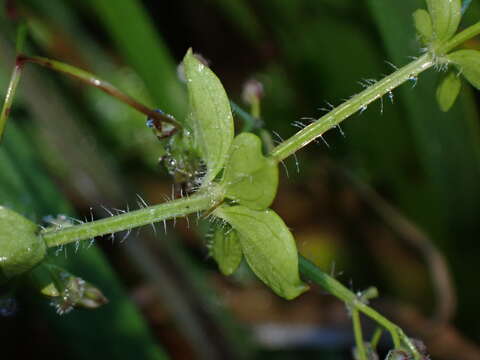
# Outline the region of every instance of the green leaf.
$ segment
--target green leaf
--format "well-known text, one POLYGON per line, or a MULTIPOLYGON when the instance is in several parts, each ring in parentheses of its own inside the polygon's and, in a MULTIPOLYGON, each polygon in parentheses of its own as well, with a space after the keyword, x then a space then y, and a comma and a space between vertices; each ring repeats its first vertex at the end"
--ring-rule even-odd
POLYGON ((474 50, 460 50, 447 55, 448 59, 455 64, 462 74, 475 88, 480 89, 480 51, 474 50))
POLYGON ((261 211, 254 210, 241 206, 221 206, 213 214, 228 222, 237 232, 244 255, 253 272, 278 295, 289 300, 298 296, 308 290, 308 286, 300 280, 298 266, 298 255, 294 238, 282 219, 273 211, 269 209, 261 211))
POLYGON ((447 112, 454 104, 460 92, 461 86, 461 80, 458 75, 451 71, 442 79, 442 80, 437 89, 436 93, 437 101, 442 111, 447 112))
POLYGON ((432 41, 433 37, 433 28, 432 21, 430 15, 426 10, 422 9, 417 9, 413 14, 414 22, 417 32, 420 37, 422 42, 426 44, 432 41))
POLYGON ((432 20, 433 29, 437 40, 444 41, 450 39, 456 32, 461 19, 461 0, 426 0, 428 9, 432 20))
POLYGON ((193 132, 193 137, 194 145, 199 154, 205 162, 207 167, 207 172, 202 183, 208 185, 215 177, 222 168, 228 155, 228 152, 234 136, 233 117, 227 95, 220 81, 211 70, 194 56, 191 49, 189 49, 183 61, 189 95, 190 109, 190 113, 187 117, 187 124, 193 132))
POLYGON ((42 238, 37 235, 38 228, 36 224, 14 211, 0 205, 0 284, 12 278, 23 274, 31 269, 44 259, 46 255, 46 246, 42 238))
POLYGON ((263 156, 262 151, 262 143, 259 137, 251 133, 242 133, 235 138, 232 144, 229 157, 225 169, 223 183, 226 190, 226 197, 252 209, 262 210, 270 206, 275 197, 278 185, 278 164, 272 159, 263 156))
POLYGON ((239 241, 237 232, 231 228, 226 231, 222 228, 218 227, 215 230, 213 238, 212 255, 218 265, 220 270, 224 275, 229 276, 235 272, 242 261, 243 255, 242 249, 239 241))

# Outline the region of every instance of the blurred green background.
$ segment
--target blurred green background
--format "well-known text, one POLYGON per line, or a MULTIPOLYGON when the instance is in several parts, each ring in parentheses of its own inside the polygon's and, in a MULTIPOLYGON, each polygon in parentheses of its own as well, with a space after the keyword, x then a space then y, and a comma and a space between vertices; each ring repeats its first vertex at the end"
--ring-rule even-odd
MULTIPOLYGON (((371 105, 365 112, 348 119, 340 129, 330 131, 323 140, 298 152, 298 171, 295 159, 287 159, 275 208, 293 231, 301 253, 356 291, 377 285, 382 296, 372 304, 413 336, 424 341, 435 359, 480 359, 480 322, 477 309, 480 302, 476 264, 480 255, 477 236, 480 210, 480 138, 477 94, 465 83, 459 101, 449 113, 441 113, 435 102, 435 89, 440 75, 432 71, 394 91, 392 98, 371 105)), ((0 29, 0 89, 5 92, 14 61, 16 23, 6 16, 5 6, 15 4, 18 16, 28 22, 29 34, 26 53, 54 58, 93 72, 138 99, 182 119, 186 112, 185 88, 177 76, 177 66, 189 46, 205 57, 222 81, 231 99, 247 109, 240 96, 244 82, 254 77, 263 83, 262 119, 275 141, 291 136, 297 130, 291 123, 319 117, 327 109, 361 90, 361 80, 378 79, 405 64, 420 53, 410 14, 425 3, 420 0, 180 0, 176 1, 130 0, 20 0, 2 2, 0 29)), ((61 317, 29 288, 20 286, 15 295, 17 310, 9 317, 0 317, 0 341, 3 357, 19 359, 43 356, 53 359, 350 359, 353 339, 346 307, 318 288, 289 303, 273 296, 244 266, 230 279, 220 276, 205 247, 204 230, 192 216, 189 223, 180 220, 154 232, 149 227, 133 233, 126 239, 97 239, 95 246, 51 252, 54 259, 72 272, 99 286, 111 302, 101 309, 89 312, 78 310, 61 317)), ((39 222, 47 215, 67 214, 79 219, 109 216, 103 208, 135 208, 137 193, 153 204, 171 197, 171 181, 157 162, 162 150, 142 116, 101 92, 49 71, 29 65, 23 76, 0 152, 0 202, 39 222)), ((480 4, 474 1, 460 26, 464 27, 480 20, 480 4)), ((374 325, 365 320, 365 333, 371 334, 374 325)), ((464 45, 479 50, 478 39, 464 45)), ((380 347, 384 350, 390 345, 386 336, 380 347)))

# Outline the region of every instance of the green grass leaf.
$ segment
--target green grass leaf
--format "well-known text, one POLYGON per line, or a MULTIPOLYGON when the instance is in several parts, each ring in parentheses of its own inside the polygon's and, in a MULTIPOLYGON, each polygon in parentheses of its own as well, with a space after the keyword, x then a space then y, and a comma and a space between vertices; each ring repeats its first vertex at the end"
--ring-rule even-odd
POLYGON ((242 133, 235 138, 232 144, 230 154, 225 169, 223 183, 226 190, 226 197, 252 209, 260 210, 265 209, 270 206, 275 197, 278 185, 278 164, 273 160, 262 155, 262 143, 259 137, 251 133, 242 133))
POLYGON ((282 219, 273 211, 268 209, 261 211, 249 209, 243 206, 221 206, 213 214, 226 221, 237 231, 244 256, 253 272, 278 295, 289 300, 298 296, 308 290, 308 286, 300 280, 298 266, 298 255, 294 238, 282 219))
POLYGON ((223 167, 234 136, 233 118, 228 97, 220 81, 214 73, 194 56, 190 48, 183 61, 189 96, 190 108, 190 113, 187 117, 187 124, 193 132, 193 137, 194 145, 199 154, 205 162, 207 167, 207 172, 203 180, 204 185, 210 183, 223 167))
POLYGON ((441 81, 437 89, 436 93, 437 101, 442 111, 447 112, 454 104, 460 92, 461 86, 461 80, 459 76, 454 72, 450 71, 441 81))

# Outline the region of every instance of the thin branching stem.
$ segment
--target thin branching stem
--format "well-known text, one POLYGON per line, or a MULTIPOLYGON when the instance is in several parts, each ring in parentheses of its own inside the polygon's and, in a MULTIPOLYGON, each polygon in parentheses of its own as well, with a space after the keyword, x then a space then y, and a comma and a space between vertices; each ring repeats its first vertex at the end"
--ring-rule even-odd
POLYGON ((330 293, 344 302, 352 309, 356 309, 371 318, 384 328, 390 333, 395 348, 398 349, 402 347, 402 344, 408 348, 416 360, 420 359, 420 354, 411 341, 403 332, 399 327, 360 300, 355 293, 351 291, 337 280, 324 272, 300 254, 299 257, 299 268, 305 280, 309 280, 325 289, 330 293))
POLYGON ((371 347, 373 351, 376 351, 376 349, 383 333, 383 328, 379 327, 377 327, 374 332, 371 339, 370 344, 371 347))

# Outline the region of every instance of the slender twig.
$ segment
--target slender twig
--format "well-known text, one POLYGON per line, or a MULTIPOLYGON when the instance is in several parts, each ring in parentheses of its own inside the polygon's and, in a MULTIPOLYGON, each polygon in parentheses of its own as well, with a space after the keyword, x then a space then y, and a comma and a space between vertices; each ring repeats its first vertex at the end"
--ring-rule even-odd
POLYGON ((367 354, 363 338, 361 323, 360 317, 358 309, 354 308, 351 309, 351 314, 354 332, 355 341, 356 345, 356 350, 358 354, 359 359, 362 360, 367 360, 367 354))
POLYGON ((91 86, 95 87, 116 98, 122 102, 132 107, 151 118, 162 122, 171 124, 178 129, 182 128, 181 124, 173 118, 173 117, 151 109, 118 89, 108 82, 95 76, 95 75, 86 71, 62 62, 38 56, 33 56, 19 55, 17 58, 17 64, 32 63, 48 68, 52 70, 66 74, 79 80, 91 86))

